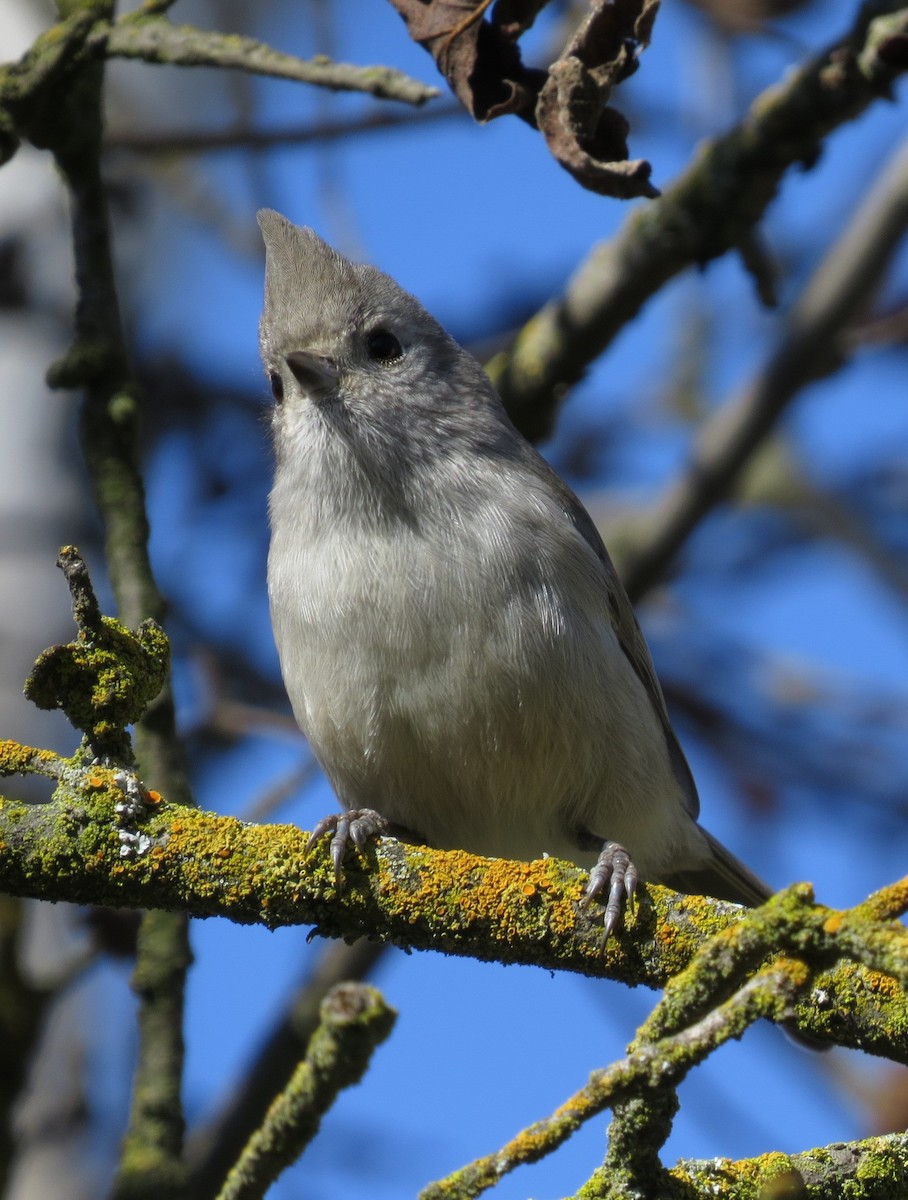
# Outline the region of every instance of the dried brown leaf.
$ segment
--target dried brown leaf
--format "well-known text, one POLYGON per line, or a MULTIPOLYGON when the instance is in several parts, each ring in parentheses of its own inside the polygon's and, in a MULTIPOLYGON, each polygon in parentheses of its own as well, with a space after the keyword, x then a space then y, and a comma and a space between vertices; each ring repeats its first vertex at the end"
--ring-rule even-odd
POLYGON ((454 0, 390 0, 407 25, 410 36, 431 54, 457 97, 477 121, 484 122, 511 112, 543 131, 548 147, 558 162, 585 187, 600 194, 624 198, 659 195, 650 181, 651 166, 643 160, 628 161, 627 123, 618 111, 608 106, 611 89, 636 70, 639 51, 647 45, 660 0, 593 0, 588 14, 557 61, 545 72, 524 66, 516 40, 531 25, 548 0, 494 0, 454 0))
POLYGON ((405 21, 411 37, 431 54, 456 96, 477 121, 484 122, 507 113, 530 116, 545 75, 524 66, 518 47, 499 27, 483 19, 489 0, 389 0, 405 21))
POLYGON ((612 87, 636 71, 639 51, 648 44, 659 0, 597 0, 556 63, 549 70, 549 78, 541 92, 536 109, 536 120, 555 159, 590 191, 622 198, 659 195, 650 181, 651 167, 645 160, 628 161, 627 122, 618 111, 606 105, 612 87))

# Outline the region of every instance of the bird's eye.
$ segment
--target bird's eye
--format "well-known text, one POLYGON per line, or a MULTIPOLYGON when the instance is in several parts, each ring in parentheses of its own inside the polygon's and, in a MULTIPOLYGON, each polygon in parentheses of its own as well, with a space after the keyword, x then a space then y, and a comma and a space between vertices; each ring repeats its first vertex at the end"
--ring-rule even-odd
POLYGON ((373 360, 383 364, 387 364, 401 358, 403 354, 403 350, 399 341, 396 336, 387 330, 379 328, 372 331, 366 336, 366 346, 369 357, 373 360))
POLYGON ((271 372, 269 375, 269 380, 273 397, 277 403, 282 403, 284 396, 284 390, 282 378, 278 372, 271 372))

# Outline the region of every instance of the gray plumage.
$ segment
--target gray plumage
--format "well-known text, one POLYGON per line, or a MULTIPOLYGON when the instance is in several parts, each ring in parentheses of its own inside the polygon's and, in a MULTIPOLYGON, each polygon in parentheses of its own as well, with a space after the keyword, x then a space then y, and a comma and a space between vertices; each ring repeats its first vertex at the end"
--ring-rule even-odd
POLYGON ((265 304, 260 326, 262 358, 278 399, 273 420, 277 468, 270 503, 272 535, 267 574, 274 633, 294 714, 346 809, 372 809, 434 846, 529 860, 547 853, 593 867, 605 841, 626 848, 642 878, 747 904, 760 903, 769 889, 697 824, 699 804, 693 779, 673 731, 642 633, 597 531, 578 499, 514 428, 485 372, 408 293, 375 268, 350 264, 311 232, 266 209, 258 215, 267 250, 265 304))

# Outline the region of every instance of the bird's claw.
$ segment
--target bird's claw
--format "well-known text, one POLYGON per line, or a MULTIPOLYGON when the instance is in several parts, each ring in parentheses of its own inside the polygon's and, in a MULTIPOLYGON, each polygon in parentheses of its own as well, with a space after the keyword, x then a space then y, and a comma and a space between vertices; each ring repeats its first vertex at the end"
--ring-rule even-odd
POLYGON ((638 872, 627 851, 618 843, 606 841, 595 865, 591 871, 582 903, 585 908, 595 899, 606 898, 604 915, 602 945, 604 949, 612 933, 621 925, 624 907, 632 914, 635 908, 635 894, 638 882, 638 872))
POLYGON ((361 851, 370 838, 388 833, 389 822, 375 810, 365 808, 348 810, 322 818, 313 828, 306 846, 306 854, 310 853, 317 843, 330 833, 332 837, 328 848, 334 868, 335 884, 340 885, 343 876, 342 865, 350 841, 361 851))

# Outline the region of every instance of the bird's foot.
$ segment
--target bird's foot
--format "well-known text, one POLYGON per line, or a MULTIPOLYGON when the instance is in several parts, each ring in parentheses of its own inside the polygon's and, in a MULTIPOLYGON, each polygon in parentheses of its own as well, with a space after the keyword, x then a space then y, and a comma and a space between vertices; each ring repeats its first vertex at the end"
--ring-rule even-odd
POLYGON ((390 827, 389 822, 377 811, 367 808, 348 810, 322 818, 314 827, 306 846, 307 855, 328 833, 332 834, 329 850, 334 867, 335 882, 339 885, 343 879, 342 862, 351 841, 359 850, 363 849, 370 838, 386 834, 390 827))
POLYGON ((604 948, 612 934, 621 924, 623 911, 626 905, 628 912, 634 912, 634 898, 638 881, 638 872, 627 851, 618 843, 606 841, 591 872, 582 903, 585 908, 594 900, 605 898, 602 944, 604 948))

